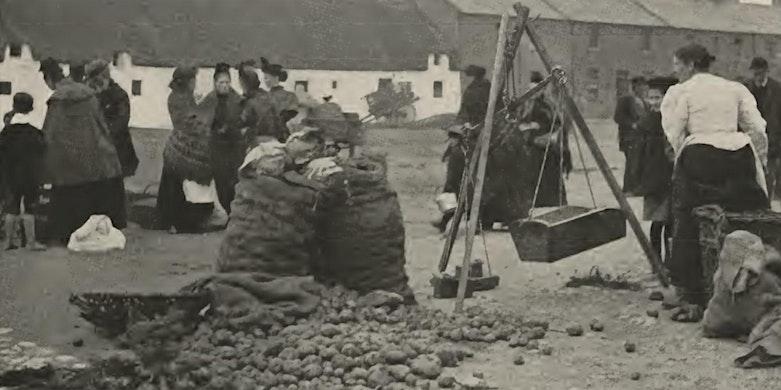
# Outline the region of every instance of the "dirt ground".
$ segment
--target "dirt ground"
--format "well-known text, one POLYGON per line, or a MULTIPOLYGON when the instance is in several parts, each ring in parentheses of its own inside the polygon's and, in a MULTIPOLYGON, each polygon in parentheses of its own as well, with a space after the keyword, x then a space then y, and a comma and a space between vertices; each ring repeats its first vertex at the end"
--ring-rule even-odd
MULTIPOLYGON (((499 343, 458 368, 460 373, 482 372, 501 389, 771 389, 781 384, 781 369, 743 371, 732 366, 733 359, 745 351, 745 346, 737 342, 702 339, 699 326, 671 323, 668 312, 660 311, 659 320, 646 316, 646 309, 661 309, 647 298, 648 292, 613 291, 591 288, 568 289, 563 286, 573 273, 586 273, 593 265, 610 274, 625 273, 648 288, 656 286, 646 261, 630 229, 627 238, 553 264, 520 263, 508 233, 487 233, 475 248, 475 256, 490 261, 492 272, 501 276, 500 287, 470 300, 469 304, 497 306, 522 312, 530 317, 552 321, 547 341, 555 348, 552 356, 538 356, 529 352, 524 367, 512 365, 513 350, 499 343), (593 318, 604 323, 606 331, 573 338, 559 331, 576 322, 587 328, 593 318), (625 340, 637 343, 637 352, 631 354, 624 351, 625 340), (642 374, 639 380, 629 378, 635 372, 642 374)), ((0 327, 11 327, 14 339, 34 341, 77 355, 91 354, 107 346, 66 302, 70 292, 95 290, 110 291, 171 291, 209 272, 220 243, 220 234, 172 236, 164 232, 150 232, 131 227, 127 230, 128 248, 122 253, 88 257, 71 254, 59 247, 38 255, 25 252, 2 253, 0 264, 0 327), (74 348, 74 340, 84 340, 84 347, 74 348)), ((453 300, 433 300, 428 282, 439 258, 444 240, 429 224, 438 214, 433 200, 441 186, 444 168, 440 160, 445 135, 436 130, 371 130, 368 146, 388 153, 391 180, 400 195, 407 229, 407 272, 422 304, 452 310, 453 300)), ((155 181, 160 169, 160 148, 165 133, 142 131, 135 133, 142 164, 140 173, 127 186, 139 191, 155 181)), ((620 177, 623 159, 615 145, 615 128, 608 122, 593 122, 594 129, 615 174, 620 177)), ((571 204, 590 206, 591 202, 582 168, 572 174, 567 183, 571 204)), ((615 206, 615 201, 590 159, 585 159, 599 206, 615 206)), ((462 246, 457 246, 451 264, 461 260, 462 246)), ((640 214, 641 199, 631 199, 632 206, 640 214)))

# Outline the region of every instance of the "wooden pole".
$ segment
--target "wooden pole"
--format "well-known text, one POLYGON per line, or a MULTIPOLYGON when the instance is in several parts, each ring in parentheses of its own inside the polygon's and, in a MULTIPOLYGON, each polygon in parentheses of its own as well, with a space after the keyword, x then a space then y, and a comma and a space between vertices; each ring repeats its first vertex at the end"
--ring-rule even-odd
MULTIPOLYGON (((669 280, 666 271, 659 256, 654 250, 645 234, 639 221, 635 215, 622 190, 600 150, 597 142, 586 122, 568 91, 566 87, 554 84, 563 95, 566 108, 575 123, 578 127, 586 143, 592 154, 599 169, 606 180, 611 190, 647 257, 653 271, 663 286, 668 288, 669 280)), ((531 42, 536 49, 544 65, 549 73, 553 71, 554 64, 532 25, 527 22, 526 32, 531 42)))
POLYGON ((463 308, 474 242, 477 228, 489 148, 497 100, 504 76, 504 55, 507 39, 507 28, 509 17, 508 13, 504 13, 501 18, 498 34, 498 40, 492 76, 489 99, 484 127, 480 133, 479 146, 479 157, 474 190, 469 217, 464 256, 459 282, 455 311, 460 312, 463 308))
MULTIPOLYGON (((468 171, 465 170, 462 180, 459 192, 459 200, 458 205, 454 214, 453 221, 451 228, 448 232, 444 250, 441 256, 438 268, 440 272, 444 272, 447 268, 457 234, 466 206, 466 201, 468 189, 468 184, 474 174, 476 167, 477 158, 470 157, 468 171)), ((544 80, 517 99, 519 105, 524 103, 535 96, 548 86, 552 82, 553 77, 549 75, 544 80)), ((471 156, 477 156, 479 148, 471 152, 471 156)))

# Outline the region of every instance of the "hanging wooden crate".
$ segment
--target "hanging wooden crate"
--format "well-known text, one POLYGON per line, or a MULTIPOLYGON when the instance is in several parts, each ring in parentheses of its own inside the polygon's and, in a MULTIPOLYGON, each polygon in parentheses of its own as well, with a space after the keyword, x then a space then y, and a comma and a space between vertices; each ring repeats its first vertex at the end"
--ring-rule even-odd
POLYGON ((510 226, 510 230, 516 249, 521 261, 540 262, 554 262, 622 238, 626 236, 626 223, 621 210, 609 208, 598 208, 594 209, 575 206, 564 206, 528 220, 517 221, 510 226))

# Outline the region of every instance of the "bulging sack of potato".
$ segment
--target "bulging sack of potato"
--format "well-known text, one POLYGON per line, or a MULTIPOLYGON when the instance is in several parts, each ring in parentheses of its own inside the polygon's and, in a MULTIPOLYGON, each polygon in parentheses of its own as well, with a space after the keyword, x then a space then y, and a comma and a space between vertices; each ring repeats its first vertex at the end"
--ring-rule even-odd
POLYGON ((408 285, 408 277, 405 270, 405 233, 402 214, 397 194, 391 189, 385 177, 384 162, 366 158, 346 160, 342 165, 343 172, 335 173, 331 178, 327 204, 323 206, 323 214, 318 225, 318 236, 322 254, 315 266, 315 276, 317 280, 329 284, 338 284, 363 294, 375 290, 384 290, 402 295, 409 302, 414 302, 414 295, 408 285))
MULTIPOLYGON (((294 181, 285 177, 275 177, 259 174, 256 178, 242 178, 236 188, 236 197, 232 204, 232 212, 221 247, 217 266, 218 272, 257 272, 275 276, 298 276, 311 275, 311 262, 317 251, 315 236, 316 210, 318 201, 318 189, 306 185, 306 179, 301 177, 294 181)), ((287 172, 284 176, 296 175, 287 172)))
POLYGON ((703 330, 706 337, 736 337, 748 335, 769 309, 764 299, 768 295, 781 294, 781 278, 770 270, 780 257, 774 248, 764 245, 759 237, 746 231, 735 231, 726 236, 719 258, 719 266, 713 278, 714 293, 708 304, 703 321, 703 330))

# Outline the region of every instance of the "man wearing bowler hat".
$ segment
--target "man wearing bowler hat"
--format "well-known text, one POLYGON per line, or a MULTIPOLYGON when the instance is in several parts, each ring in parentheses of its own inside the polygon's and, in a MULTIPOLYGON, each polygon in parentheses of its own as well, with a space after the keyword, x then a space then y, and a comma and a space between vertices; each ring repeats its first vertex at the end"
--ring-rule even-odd
POLYGON ((769 76, 769 63, 765 58, 757 57, 752 60, 750 67, 752 78, 746 82, 746 86, 756 99, 759 111, 767 123, 766 130, 768 137, 769 148, 768 152, 767 179, 768 193, 770 200, 774 199, 781 188, 781 84, 769 76))

